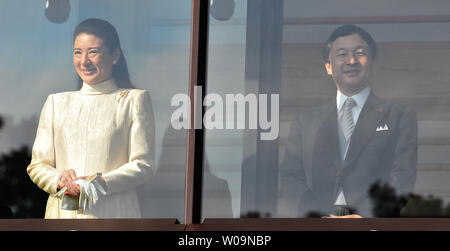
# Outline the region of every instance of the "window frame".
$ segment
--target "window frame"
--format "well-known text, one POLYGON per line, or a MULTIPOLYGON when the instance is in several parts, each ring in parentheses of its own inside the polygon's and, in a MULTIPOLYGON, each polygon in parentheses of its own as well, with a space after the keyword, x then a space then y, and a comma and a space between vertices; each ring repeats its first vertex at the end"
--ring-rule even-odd
MULTIPOLYGON (((187 231, 205 231, 230 230, 237 231, 298 230, 446 230, 450 230, 450 220, 446 218, 377 218, 336 220, 297 218, 281 218, 247 219, 242 218, 230 219, 215 219, 205 218, 201 223, 201 205, 202 201, 201 186, 202 181, 204 142, 204 133, 203 129, 190 129, 188 135, 188 142, 186 172, 186 181, 185 222, 187 231)), ((194 95, 193 89, 195 85, 203 86, 202 101, 206 94, 207 82, 207 58, 208 38, 209 14, 208 6, 202 6, 201 0, 192 0, 191 58, 189 92, 192 102, 194 95), (204 34, 197 34, 203 30, 204 34)), ((378 24, 401 23, 429 23, 450 22, 450 15, 418 15, 416 16, 393 16, 353 17, 307 18, 283 18, 282 25, 299 25, 306 24, 310 25, 337 24, 378 24)), ((194 122, 194 113, 189 115, 194 122)), ((190 106, 193 108, 193 101, 190 106)))

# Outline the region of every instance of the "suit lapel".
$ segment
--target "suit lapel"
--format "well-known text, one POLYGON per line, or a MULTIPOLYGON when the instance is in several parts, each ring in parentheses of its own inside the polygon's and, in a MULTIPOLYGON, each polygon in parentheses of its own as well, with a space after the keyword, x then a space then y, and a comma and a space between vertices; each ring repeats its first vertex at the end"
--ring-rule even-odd
POLYGON ((353 133, 351 138, 349 147, 343 167, 344 169, 351 165, 352 162, 356 160, 364 147, 373 136, 375 132, 377 127, 384 116, 386 110, 382 102, 379 98, 372 94, 370 94, 361 112, 353 133))
POLYGON ((339 167, 340 162, 339 151, 339 144, 337 122, 337 114, 335 101, 326 106, 323 112, 322 118, 318 120, 318 129, 314 143, 313 166, 312 174, 313 176, 313 190, 322 192, 327 191, 330 196, 332 196, 336 178, 336 173, 339 167))

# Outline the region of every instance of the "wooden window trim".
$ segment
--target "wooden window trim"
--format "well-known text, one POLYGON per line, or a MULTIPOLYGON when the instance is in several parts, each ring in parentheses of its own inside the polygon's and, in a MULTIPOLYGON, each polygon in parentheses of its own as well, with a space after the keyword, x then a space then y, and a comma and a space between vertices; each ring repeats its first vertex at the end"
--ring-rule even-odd
MULTIPOLYGON (((192 0, 190 60, 189 86, 190 108, 190 128, 187 134, 186 171, 185 207, 184 224, 200 223, 201 217, 202 183, 204 143, 204 133, 203 129, 194 129, 195 115, 194 111, 196 103, 194 99, 196 87, 202 87, 202 91, 201 100, 205 97, 206 90, 207 56, 208 40, 209 10, 209 1, 192 0)), ((202 105, 202 116, 205 110, 202 105)))

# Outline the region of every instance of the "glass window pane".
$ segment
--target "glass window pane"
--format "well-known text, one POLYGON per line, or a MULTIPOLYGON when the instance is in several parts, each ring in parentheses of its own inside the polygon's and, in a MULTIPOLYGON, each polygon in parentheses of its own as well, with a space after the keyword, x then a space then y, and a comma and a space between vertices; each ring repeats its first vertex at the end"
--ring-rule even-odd
POLYGON ((0 31, 5 34, 0 51, 3 56, 0 60, 0 68, 3 78, 0 96, 0 114, 4 125, 0 132, 0 148, 2 159, 0 166, 0 178, 3 189, 0 203, 3 209, 12 211, 13 217, 43 217, 48 194, 43 192, 30 182, 26 170, 35 136, 41 110, 45 100, 50 93, 73 91, 80 89, 72 59, 73 40, 72 35, 77 24, 88 18, 100 18, 112 22, 119 34, 123 54, 126 58, 131 80, 136 88, 147 90, 151 97, 155 123, 155 163, 158 168, 154 176, 138 188, 138 197, 142 218, 177 218, 182 223, 184 216, 184 203, 186 135, 184 130, 174 131, 170 125, 171 115, 176 108, 169 103, 173 95, 180 93, 187 93, 189 70, 190 30, 191 1, 164 0, 140 1, 101 0, 71 1, 67 21, 55 24, 45 17, 45 1, 23 1, 9 0, 0 2, 0 31), (21 162, 9 159, 19 156, 25 156, 21 162), (20 185, 14 185, 18 180, 20 185))
MULTIPOLYGON (((249 1, 227 1, 234 11, 228 19, 217 18, 211 12, 208 59, 208 82, 207 99, 216 100, 207 102, 204 120, 206 128, 205 151, 207 163, 205 170, 203 199, 205 204, 217 200, 229 203, 226 186, 212 188, 208 179, 227 182, 231 197, 232 217, 307 217, 328 215, 338 210, 339 195, 343 193, 344 203, 364 217, 409 216, 442 216, 448 214, 450 189, 447 185, 450 163, 448 156, 449 87, 446 83, 449 78, 447 60, 450 50, 450 25, 447 21, 449 7, 447 1, 437 1, 430 5, 420 1, 329 1, 323 2, 286 0, 277 4, 262 0, 249 1), (355 136, 348 149, 350 157, 331 155, 347 148, 340 145, 338 121, 336 82, 326 71, 322 57, 322 47, 332 32, 341 25, 342 20, 351 20, 374 38, 378 52, 374 64, 370 92, 383 100, 371 111, 385 116, 370 120, 364 114, 356 121, 355 136), (325 122, 323 107, 334 102, 335 118, 329 118, 333 126, 325 122), (275 139, 262 140, 264 132, 277 133, 275 139), (243 110, 245 114, 243 129, 236 129, 243 110), (214 197, 207 191, 221 190, 221 197, 214 197), (279 119, 279 128, 271 123, 271 119, 279 119), (443 21, 422 22, 438 17, 443 21), (373 23, 373 17, 387 21, 373 23), (246 108, 239 108, 238 102, 246 103, 246 108), (218 109, 224 114, 214 118, 218 109), (277 109, 276 116, 266 115, 277 109), (268 101, 267 111, 263 109, 266 105, 260 101, 268 101), (256 128, 250 122, 256 117, 256 128), (226 97, 236 98, 240 94, 243 98, 239 100, 226 97), (253 107, 257 111, 257 117, 252 112, 253 107), (331 126, 324 131, 324 125, 331 126)), ((204 205, 203 217, 228 217, 226 212, 221 213, 204 205)), ((231 7, 224 4, 220 7, 224 11, 231 7)), ((215 0, 211 7, 220 6, 215 0)))

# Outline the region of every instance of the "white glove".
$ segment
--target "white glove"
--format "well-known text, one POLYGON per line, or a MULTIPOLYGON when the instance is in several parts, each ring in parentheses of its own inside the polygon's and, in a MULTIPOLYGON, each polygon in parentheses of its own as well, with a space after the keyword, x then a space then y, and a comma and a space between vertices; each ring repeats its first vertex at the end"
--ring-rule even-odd
POLYGON ((97 202, 99 198, 99 194, 102 195, 106 195, 106 192, 104 187, 97 180, 101 177, 98 177, 93 180, 89 182, 83 179, 79 179, 74 182, 80 186, 79 207, 81 209, 84 211, 92 209, 92 208, 97 202))

